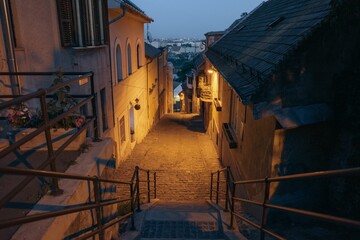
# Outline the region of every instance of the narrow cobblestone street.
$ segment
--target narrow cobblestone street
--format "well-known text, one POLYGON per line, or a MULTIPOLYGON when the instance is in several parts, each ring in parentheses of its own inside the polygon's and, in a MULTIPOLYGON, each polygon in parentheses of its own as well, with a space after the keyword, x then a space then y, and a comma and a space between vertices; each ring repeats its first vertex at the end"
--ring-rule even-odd
MULTIPOLYGON (((210 173, 221 168, 221 164, 218 159, 215 149, 208 135, 204 133, 201 120, 199 116, 192 114, 186 114, 177 113, 164 116, 148 135, 141 143, 136 145, 131 155, 124 161, 120 165, 116 171, 116 179, 123 181, 130 181, 135 166, 146 169, 157 171, 157 198, 164 200, 175 200, 179 201, 190 200, 202 200, 209 199, 210 173)), ((121 194, 121 189, 118 189, 117 193, 121 194)))

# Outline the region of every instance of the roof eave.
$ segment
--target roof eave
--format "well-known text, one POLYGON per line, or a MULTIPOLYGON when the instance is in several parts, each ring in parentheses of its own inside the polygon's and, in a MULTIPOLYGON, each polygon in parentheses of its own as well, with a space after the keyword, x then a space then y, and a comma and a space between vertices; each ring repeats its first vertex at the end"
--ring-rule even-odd
POLYGON ((127 3, 125 3, 127 10, 134 14, 135 14, 143 19, 145 23, 150 23, 155 21, 144 13, 138 10, 129 4, 127 3))

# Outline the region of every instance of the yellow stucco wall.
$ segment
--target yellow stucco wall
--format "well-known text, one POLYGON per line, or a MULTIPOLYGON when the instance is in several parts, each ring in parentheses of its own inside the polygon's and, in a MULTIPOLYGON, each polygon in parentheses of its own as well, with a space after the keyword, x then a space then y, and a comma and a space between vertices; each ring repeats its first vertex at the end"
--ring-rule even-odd
MULTIPOLYGON (((133 146, 130 133, 131 121, 130 113, 135 105, 135 99, 139 100, 138 104, 142 107, 138 110, 133 109, 134 115, 133 119, 134 123, 135 139, 137 143, 141 142, 149 131, 148 114, 147 108, 148 102, 147 90, 148 92, 147 72, 144 43, 144 24, 143 20, 130 12, 126 12, 124 17, 110 25, 110 48, 112 63, 112 80, 114 95, 114 106, 115 118, 114 139, 117 151, 117 160, 121 161, 130 153, 133 146), (117 76, 116 47, 120 45, 122 64, 122 70, 123 76, 121 81, 118 81, 117 76), (121 144, 120 137, 121 132, 119 125, 120 119, 124 116, 125 122, 125 133, 126 141, 121 144), (132 74, 128 74, 128 44, 131 48, 131 54, 132 74), (137 66, 137 46, 140 45, 140 67, 137 66)), ((109 9, 109 19, 113 19, 122 14, 122 9, 109 9)))

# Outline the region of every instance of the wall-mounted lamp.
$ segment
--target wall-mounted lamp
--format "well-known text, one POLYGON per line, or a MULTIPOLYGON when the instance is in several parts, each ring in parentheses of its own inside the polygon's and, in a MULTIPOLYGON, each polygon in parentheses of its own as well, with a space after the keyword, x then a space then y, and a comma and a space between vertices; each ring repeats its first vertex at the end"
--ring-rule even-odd
POLYGON ((134 105, 135 110, 139 110, 141 107, 139 103, 138 105, 139 100, 137 97, 135 100, 136 105, 135 103, 135 107, 134 105))
POLYGON ((206 71, 210 74, 213 74, 214 72, 214 70, 213 69, 209 69, 206 71))

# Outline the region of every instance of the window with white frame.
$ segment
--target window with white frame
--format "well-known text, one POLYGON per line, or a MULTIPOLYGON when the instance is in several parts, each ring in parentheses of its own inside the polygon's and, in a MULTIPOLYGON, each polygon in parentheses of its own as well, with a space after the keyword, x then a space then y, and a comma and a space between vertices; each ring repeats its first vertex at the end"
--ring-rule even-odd
POLYGON ((117 77, 117 81, 120 82, 123 78, 122 63, 121 50, 119 45, 117 45, 116 50, 116 65, 117 77))
POLYGON ((108 25, 107 4, 107 0, 57 0, 60 29, 62 45, 66 47, 86 47, 103 45, 104 44, 108 44, 108 25))

